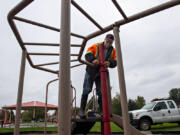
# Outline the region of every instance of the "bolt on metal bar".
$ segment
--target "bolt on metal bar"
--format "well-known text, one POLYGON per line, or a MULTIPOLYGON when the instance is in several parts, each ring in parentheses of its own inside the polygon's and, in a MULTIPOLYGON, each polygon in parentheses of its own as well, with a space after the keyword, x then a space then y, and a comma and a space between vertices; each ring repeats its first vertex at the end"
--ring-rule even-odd
POLYGON ((116 0, 112 0, 113 3, 118 10, 124 18, 126 21, 128 19, 126 15, 120 6, 117 2, 116 0))
POLYGON ((95 25, 102 31, 103 31, 103 27, 100 26, 88 13, 87 15, 87 11, 86 13, 74 0, 71 0, 71 3, 84 15, 95 25))
MULTIPOLYGON (((50 26, 40 23, 34 21, 19 17, 15 16, 14 19, 16 20, 30 24, 44 28, 58 32, 60 32, 60 29, 50 26)), ((72 36, 80 38, 84 38, 82 39, 86 38, 82 36, 74 33, 71 33, 71 37, 72 36)))
MULTIPOLYGON (((24 45, 29 46, 57 46, 58 48, 59 44, 57 43, 38 43, 28 42, 24 42, 24 45)), ((81 45, 77 44, 71 44, 71 47, 81 47, 81 45)))

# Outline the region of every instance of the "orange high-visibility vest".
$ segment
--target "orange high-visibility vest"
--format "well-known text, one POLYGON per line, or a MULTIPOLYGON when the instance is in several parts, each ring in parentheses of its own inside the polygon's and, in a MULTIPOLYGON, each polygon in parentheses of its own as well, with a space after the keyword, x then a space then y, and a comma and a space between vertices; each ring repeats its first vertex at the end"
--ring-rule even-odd
MULTIPOLYGON (((103 42, 98 43, 94 44, 88 48, 87 53, 92 53, 95 58, 98 58, 99 56, 99 45, 103 45, 103 42)), ((109 58, 107 59, 110 60, 116 60, 116 50, 114 47, 109 58)))

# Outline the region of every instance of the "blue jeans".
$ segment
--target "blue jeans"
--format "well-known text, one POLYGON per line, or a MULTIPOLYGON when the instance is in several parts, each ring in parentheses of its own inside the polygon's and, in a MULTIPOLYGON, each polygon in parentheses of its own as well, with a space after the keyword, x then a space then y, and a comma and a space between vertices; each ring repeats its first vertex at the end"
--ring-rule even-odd
POLYGON ((95 78, 90 76, 86 71, 83 87, 83 92, 82 96, 88 96, 91 91, 92 91, 93 84, 95 81, 96 89, 96 93, 98 96, 98 101, 100 108, 100 112, 102 108, 102 100, 101 87, 100 76, 95 77, 95 78))

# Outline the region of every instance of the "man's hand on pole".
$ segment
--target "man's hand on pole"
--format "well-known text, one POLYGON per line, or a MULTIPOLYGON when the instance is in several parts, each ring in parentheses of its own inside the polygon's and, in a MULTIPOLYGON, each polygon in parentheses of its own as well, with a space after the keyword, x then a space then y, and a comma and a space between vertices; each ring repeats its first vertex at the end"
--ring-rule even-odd
POLYGON ((97 59, 96 59, 91 62, 97 66, 98 64, 99 66, 99 60, 97 59))
POLYGON ((107 68, 110 66, 110 62, 109 61, 105 61, 104 63, 104 67, 107 68))

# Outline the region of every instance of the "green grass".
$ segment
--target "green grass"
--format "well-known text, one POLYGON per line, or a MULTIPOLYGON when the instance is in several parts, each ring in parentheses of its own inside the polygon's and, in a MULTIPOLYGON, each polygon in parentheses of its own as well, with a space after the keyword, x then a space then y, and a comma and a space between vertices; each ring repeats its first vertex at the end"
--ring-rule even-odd
MULTIPOLYGON (((152 125, 151 127, 151 131, 180 131, 180 125, 176 123, 163 123, 165 124, 152 125)), ((101 130, 101 126, 100 122, 96 122, 96 123, 91 130, 91 132, 100 132, 101 130)), ((111 122, 111 131, 116 132, 121 132, 124 131, 115 124, 111 122)))
POLYGON ((152 125, 151 127, 151 131, 180 131, 180 125, 177 123, 163 123, 165 124, 152 125))
MULTIPOLYGON (((101 123, 100 122, 96 122, 95 124, 90 131, 93 132, 100 132, 101 130, 101 123)), ((114 132, 121 132, 124 131, 115 124, 111 122, 111 130, 114 132)))
MULTIPOLYGON (((44 131, 44 127, 32 127, 28 128, 20 128, 20 132, 29 131, 44 131)), ((0 133, 6 133, 13 132, 14 129, 12 128, 0 128, 0 133)), ((47 127, 47 131, 57 131, 57 127, 47 127)))
MULTIPOLYGON (((165 124, 152 125, 151 127, 151 131, 180 131, 180 125, 179 125, 176 123, 163 123, 165 124)), ((21 132, 26 131, 44 131, 44 127, 31 127, 29 128, 20 128, 20 130, 21 132)), ((101 124, 100 122, 96 122, 96 123, 91 130, 91 132, 100 132, 101 130, 101 124)), ((111 122, 111 131, 114 132, 121 132, 124 131, 115 124, 111 122)), ((0 133, 4 133, 13 132, 14 129, 12 128, 0 128, 0 133)), ((57 131, 57 127, 47 127, 47 131, 52 131, 56 132, 57 131)))

